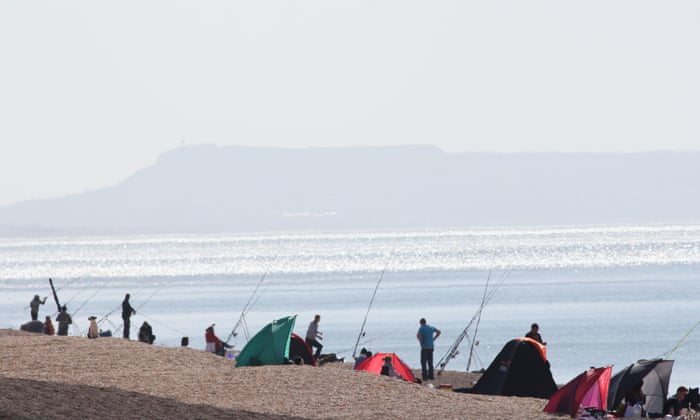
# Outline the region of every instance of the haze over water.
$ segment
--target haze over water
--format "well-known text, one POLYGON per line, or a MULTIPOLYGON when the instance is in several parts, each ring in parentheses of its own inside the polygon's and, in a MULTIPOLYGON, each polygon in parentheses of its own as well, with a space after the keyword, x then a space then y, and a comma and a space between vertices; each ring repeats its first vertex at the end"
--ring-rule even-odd
MULTIPOLYGON (((692 331, 685 340, 680 340, 699 321, 697 282, 700 275, 700 225, 668 225, 660 226, 601 226, 320 233, 285 233, 35 238, 0 238, 0 328, 17 328, 29 319, 28 303, 34 294, 49 297, 39 316, 55 314, 56 306, 51 297, 48 278, 53 278, 60 298, 75 313, 72 334, 85 334, 89 314, 107 318, 100 327, 117 331, 121 323, 119 305, 127 292, 138 312, 132 319, 132 339, 144 319, 153 324, 157 344, 178 346, 181 336, 188 335, 191 347, 204 349, 204 329, 213 322, 221 339, 226 339, 249 299, 253 305, 246 317, 248 331, 253 334, 267 322, 291 314, 298 314, 296 332, 302 336, 315 313, 322 314, 321 329, 324 333, 324 350, 350 359, 375 286, 380 283, 360 344, 374 351, 394 351, 413 367, 419 367, 419 350, 415 335, 421 316, 443 331, 435 351, 436 363, 476 313, 488 282, 493 295, 482 314, 471 369, 486 368, 507 340, 525 334, 531 322, 539 322, 556 382, 563 384, 590 366, 614 365, 613 372, 639 359, 664 356, 681 343, 669 357, 676 360, 670 385, 697 385, 700 377, 699 331, 692 331)), ((446 369, 465 370, 469 351, 468 339, 446 369)), ((239 349, 245 344, 245 330, 230 341, 239 349)))

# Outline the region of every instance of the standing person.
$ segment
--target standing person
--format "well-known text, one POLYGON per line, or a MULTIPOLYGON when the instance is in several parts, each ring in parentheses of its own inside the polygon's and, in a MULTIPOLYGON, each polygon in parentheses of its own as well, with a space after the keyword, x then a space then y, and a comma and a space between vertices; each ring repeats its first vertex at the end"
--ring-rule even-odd
POLYGON ((525 334, 525 337, 528 338, 532 339, 544 345, 546 345, 546 341, 545 343, 539 333, 539 327, 537 323, 533 323, 529 332, 525 334))
POLYGON ((50 316, 47 315, 45 318, 45 321, 43 325, 43 333, 46 335, 54 336, 55 330, 50 316))
POLYGON ((95 339, 99 337, 99 330, 96 321, 97 318, 95 316, 91 316, 87 318, 90 322, 90 323, 88 331, 88 338, 93 339, 95 339))
POLYGON ((317 360, 320 357, 323 346, 318 340, 322 340, 322 332, 318 331, 318 326, 322 317, 318 314, 316 314, 313 321, 311 321, 307 330, 305 340, 307 344, 311 348, 316 348, 314 356, 317 360))
POLYGON ((122 303, 122 308, 123 330, 123 338, 129 339, 130 331, 130 317, 136 314, 135 310, 130 304, 129 299, 131 294, 126 294, 123 302, 122 303))
POLYGON ((432 326, 428 325, 425 318, 421 318, 419 322, 420 326, 417 333, 417 338, 421 345, 421 359, 422 379, 423 381, 430 380, 434 380, 433 358, 434 348, 434 340, 440 336, 441 332, 440 330, 432 326))
POLYGON ((40 299, 39 295, 35 295, 33 299, 30 303, 30 308, 31 320, 34 321, 38 320, 39 305, 42 305, 46 303, 47 297, 46 298, 45 296, 43 300, 40 299))
POLYGON ((66 305, 61 306, 61 311, 56 318, 56 320, 58 323, 58 334, 56 335, 63 336, 68 336, 68 331, 69 325, 72 324, 72 317, 68 314, 66 305))

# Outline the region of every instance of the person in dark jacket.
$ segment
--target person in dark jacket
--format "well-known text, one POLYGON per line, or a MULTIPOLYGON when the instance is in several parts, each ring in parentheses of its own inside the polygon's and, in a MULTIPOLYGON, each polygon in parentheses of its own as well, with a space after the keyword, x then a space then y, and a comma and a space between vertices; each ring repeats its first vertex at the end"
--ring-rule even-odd
POLYGON ((683 406, 683 401, 688 393, 689 391, 687 387, 683 386, 678 386, 676 394, 665 402, 664 407, 664 414, 673 416, 674 417, 680 416, 683 406))
POLYGON ((68 336, 68 331, 69 325, 72 324, 72 317, 68 314, 66 305, 61 306, 61 311, 56 318, 58 325, 58 334, 56 335, 63 336, 68 336))
POLYGON ((534 340, 544 345, 546 345, 538 331, 539 331, 539 327, 537 323, 533 323, 531 326, 531 330, 527 333, 525 335, 526 338, 529 338, 534 340))
POLYGON ((130 295, 126 294, 123 302, 122 303, 122 308, 123 330, 123 338, 129 339, 130 331, 130 319, 132 315, 136 314, 135 309, 131 306, 129 301, 130 295))
POLYGON ((156 337, 153 335, 152 328, 148 322, 144 321, 140 328, 138 337, 139 341, 150 344, 154 344, 153 343, 156 337))
POLYGON ((39 295, 35 295, 33 299, 30 303, 30 310, 31 320, 34 321, 38 320, 38 318, 39 306, 45 304, 45 303, 47 299, 45 296, 43 300, 41 299, 40 299, 39 295))

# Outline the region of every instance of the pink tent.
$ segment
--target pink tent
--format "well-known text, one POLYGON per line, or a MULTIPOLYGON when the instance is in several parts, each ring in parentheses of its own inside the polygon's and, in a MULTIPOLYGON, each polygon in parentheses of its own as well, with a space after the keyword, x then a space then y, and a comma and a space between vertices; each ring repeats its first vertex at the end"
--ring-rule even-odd
POLYGON ((593 408, 601 410, 607 410, 607 403, 608 391, 612 367, 605 367, 603 368, 591 368, 579 375, 553 394, 543 411, 550 413, 566 413, 575 418, 579 410, 585 408, 593 408))

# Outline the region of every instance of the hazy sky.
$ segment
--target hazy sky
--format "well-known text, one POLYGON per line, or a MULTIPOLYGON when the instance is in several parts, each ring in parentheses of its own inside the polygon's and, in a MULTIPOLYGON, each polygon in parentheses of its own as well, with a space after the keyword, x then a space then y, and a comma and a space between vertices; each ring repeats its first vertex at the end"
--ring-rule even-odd
POLYGON ((116 183, 138 169, 153 164, 159 154, 183 144, 205 143, 296 147, 418 143, 436 145, 447 151, 627 151, 700 149, 700 1, 436 1, 254 1, 0 1, 0 205, 31 198, 42 198, 100 188, 116 183))

